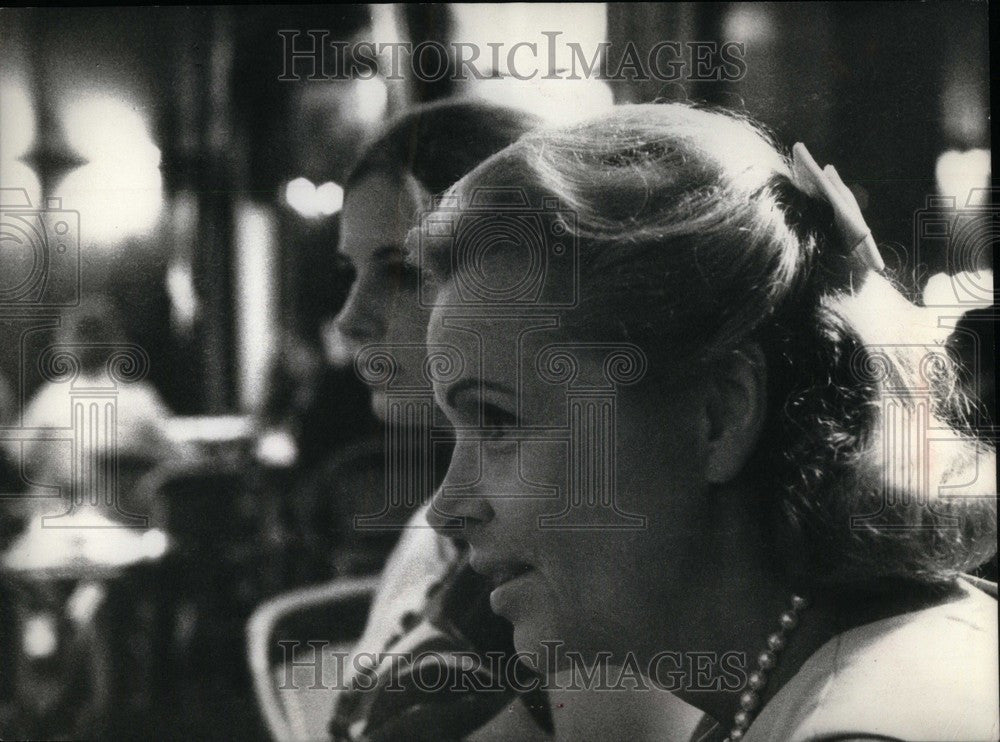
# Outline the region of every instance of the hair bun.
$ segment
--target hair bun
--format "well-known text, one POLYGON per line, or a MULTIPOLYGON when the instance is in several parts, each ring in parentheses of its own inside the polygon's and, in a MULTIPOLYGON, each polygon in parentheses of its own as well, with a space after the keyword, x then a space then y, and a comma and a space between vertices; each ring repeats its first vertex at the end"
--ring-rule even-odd
POLYGON ((846 289, 851 285, 851 267, 849 249, 841 240, 836 226, 834 209, 829 202, 802 189, 787 174, 777 174, 772 183, 772 191, 784 214, 786 224, 799 241, 805 260, 805 268, 809 273, 809 281, 819 293, 829 293, 846 289))

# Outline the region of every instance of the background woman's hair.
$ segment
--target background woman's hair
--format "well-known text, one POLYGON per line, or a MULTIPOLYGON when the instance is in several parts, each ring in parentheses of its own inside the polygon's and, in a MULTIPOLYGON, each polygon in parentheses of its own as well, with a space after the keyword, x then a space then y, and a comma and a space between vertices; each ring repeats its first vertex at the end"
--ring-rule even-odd
POLYGON ((430 194, 440 194, 487 158, 512 143, 541 122, 538 118, 525 111, 474 100, 449 100, 413 107, 392 122, 384 133, 366 147, 355 164, 347 182, 348 189, 372 173, 409 174, 430 194))
MULTIPOLYGON (((872 586, 895 579, 942 582, 989 559, 996 550, 995 453, 967 432, 963 414, 967 404, 948 356, 926 332, 928 311, 909 303, 885 277, 871 273, 861 282, 835 232, 830 204, 806 194, 792 183, 789 162, 760 127, 736 115, 678 104, 623 106, 603 117, 571 127, 529 134, 456 184, 456 191, 482 184, 518 184, 535 200, 555 196, 576 218, 580 268, 580 302, 567 319, 568 331, 580 339, 635 342, 648 354, 651 373, 664 372, 659 381, 720 361, 751 340, 760 343, 768 363, 769 409, 758 448, 744 474, 757 482, 763 518, 773 536, 775 556, 793 577, 809 581, 872 586)), ((450 245, 432 255, 435 271, 446 277, 451 270, 450 245)))

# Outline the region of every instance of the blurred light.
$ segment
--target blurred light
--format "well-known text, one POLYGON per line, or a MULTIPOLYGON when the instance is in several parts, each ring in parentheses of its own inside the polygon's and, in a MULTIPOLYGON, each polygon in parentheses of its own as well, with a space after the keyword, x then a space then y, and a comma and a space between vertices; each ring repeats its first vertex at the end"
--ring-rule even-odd
MULTIPOLYGON (((0 157, 4 160, 16 160, 30 150, 35 138, 35 110, 26 86, 16 79, 0 80, 0 157)), ((14 185, 0 180, 2 187, 14 187, 14 185)))
POLYGON ((724 20, 722 37, 728 41, 735 41, 751 43, 755 45, 769 44, 775 37, 775 31, 769 8, 759 5, 744 3, 732 5, 724 20))
POLYGON ((171 306, 171 315, 178 328, 187 331, 192 327, 198 311, 198 300, 194 285, 192 266, 186 261, 174 261, 167 268, 165 279, 166 288, 171 306))
POLYGON ((352 82, 351 105, 347 106, 347 111, 352 118, 359 123, 366 124, 373 124, 383 119, 388 105, 388 89, 384 80, 380 76, 369 79, 359 79, 352 82))
POLYGON ((256 450, 256 457, 258 461, 273 468, 289 468, 296 463, 298 456, 298 451, 296 443, 292 435, 284 430, 272 430, 264 433, 258 442, 256 450))
POLYGON ((147 559, 156 560, 165 555, 169 547, 169 541, 166 534, 159 529, 154 528, 146 531, 141 537, 143 554, 147 559))
POLYGON ((227 415, 209 416, 200 415, 191 417, 174 416, 167 419, 165 431, 168 439, 178 443, 219 444, 249 439, 253 431, 253 424, 251 418, 245 415, 227 415))
POLYGON ((318 209, 316 205, 315 186, 308 179, 299 177, 289 182, 286 187, 285 194, 286 203, 301 215, 310 218, 318 215, 318 209))
POLYGON ((62 120, 68 144, 89 161, 103 160, 136 167, 158 167, 160 163, 160 151, 150 139, 146 118, 126 102, 107 94, 90 94, 64 105, 62 112, 62 120))
POLYGON ((157 529, 150 529, 139 535, 132 530, 117 527, 117 523, 95 513, 103 522, 102 528, 108 529, 104 534, 89 534, 79 543, 80 555, 84 561, 93 564, 112 566, 125 566, 135 564, 147 559, 157 559, 166 552, 166 536, 157 529), (150 536, 149 533, 159 533, 159 536, 150 536))
POLYGON ((489 4, 457 3, 450 6, 454 29, 452 36, 455 42, 474 44, 480 51, 480 58, 474 63, 485 70, 491 56, 489 43, 500 43, 505 52, 499 55, 500 68, 491 71, 506 75, 510 73, 507 64, 508 51, 515 45, 524 42, 538 44, 537 62, 528 49, 514 56, 519 72, 523 75, 531 74, 531 69, 537 69, 539 77, 548 74, 550 43, 542 31, 560 33, 551 49, 554 53, 554 65, 556 69, 568 69, 572 66, 573 53, 569 43, 579 44, 588 60, 607 35, 607 11, 605 3, 527 3, 489 4))
POLYGON ((990 150, 982 149, 973 149, 963 152, 953 150, 947 151, 939 156, 934 170, 939 195, 955 197, 957 206, 986 205, 969 201, 973 190, 988 188, 991 174, 991 161, 990 150))
POLYGON ((58 645, 56 618, 50 614, 44 613, 33 615, 26 620, 23 628, 22 641, 22 647, 25 654, 29 657, 35 659, 40 659, 48 657, 55 653, 58 645))
POLYGON ((157 225, 163 204, 161 175, 159 168, 161 153, 150 138, 146 117, 126 102, 108 94, 89 94, 66 104, 62 110, 62 121, 68 144, 89 162, 67 175, 56 188, 54 195, 63 198, 64 208, 79 211, 82 243, 113 245, 130 237, 146 235, 157 225))
POLYGON ((164 543, 159 536, 148 536, 149 530, 141 535, 129 528, 122 528, 120 522, 113 520, 98 510, 87 507, 67 514, 62 512, 33 519, 28 527, 0 557, 3 568, 15 572, 33 572, 51 570, 62 572, 88 571, 94 567, 113 568, 124 567, 161 556, 164 550, 164 543), (46 527, 45 520, 58 520, 58 528, 46 527))
POLYGON ((74 622, 81 624, 89 622, 94 616, 106 597, 106 590, 100 583, 92 582, 86 582, 78 585, 67 601, 67 613, 74 622))
POLYGON ((34 170, 26 164, 16 160, 5 160, 0 160, 0 186, 4 189, 23 189, 27 194, 28 201, 31 206, 36 208, 42 206, 41 184, 34 170))
POLYGON ((344 193, 343 188, 338 184, 331 182, 327 182, 317 187, 308 179, 301 177, 291 181, 286 185, 285 194, 286 203, 304 218, 316 218, 320 216, 330 216, 340 211, 343 205, 344 193))
MULTIPOLYGON (((985 287, 993 287, 993 275, 991 270, 982 270, 975 272, 963 271, 953 275, 942 272, 932 275, 928 280, 922 292, 922 302, 925 307, 944 307, 953 306, 961 307, 962 311, 991 306, 993 302, 992 291, 985 287)), ((958 318, 942 316, 938 320, 943 324, 950 319, 952 330, 958 318)))
POLYGON ((483 79, 470 79, 462 82, 468 96, 529 111, 551 124, 567 124, 596 114, 613 106, 612 90, 604 80, 583 78, 570 44, 578 45, 588 61, 607 39, 607 4, 511 3, 507 4, 455 4, 450 6, 454 27, 452 37, 456 43, 468 44, 481 52, 471 65, 479 72, 493 76, 483 79), (575 66, 579 79, 543 79, 547 76, 568 78, 575 66), (501 52, 493 60, 490 44, 501 44, 501 52), (533 50, 523 44, 536 44, 533 50))
POLYGON ((278 315, 278 281, 277 228, 272 210, 266 206, 242 200, 236 204, 235 217, 236 229, 234 259, 236 353, 239 396, 241 408, 246 411, 258 410, 265 404, 273 356, 279 330, 275 319, 278 315))
POLYGON ((395 43, 403 40, 396 17, 396 6, 392 4, 385 4, 378 3, 370 5, 371 30, 372 40, 378 45, 395 43))
POLYGON ((320 214, 327 216, 332 215, 340 211, 343 205, 344 199, 344 189, 339 185, 332 182, 326 182, 316 188, 316 193, 317 207, 320 214))
POLYGON ((63 179, 55 189, 54 195, 62 199, 63 208, 80 213, 81 244, 88 245, 94 243, 111 247, 131 237, 148 235, 158 223, 163 204, 163 189, 162 176, 157 168, 142 168, 123 163, 100 161, 85 165, 73 171, 63 179))
POLYGON ((199 311, 199 303, 194 284, 191 253, 192 247, 198 243, 197 238, 198 218, 199 212, 197 198, 191 190, 180 190, 170 202, 169 215, 170 229, 173 245, 173 256, 167 269, 165 283, 170 303, 172 324, 180 331, 186 333, 191 331, 199 311))

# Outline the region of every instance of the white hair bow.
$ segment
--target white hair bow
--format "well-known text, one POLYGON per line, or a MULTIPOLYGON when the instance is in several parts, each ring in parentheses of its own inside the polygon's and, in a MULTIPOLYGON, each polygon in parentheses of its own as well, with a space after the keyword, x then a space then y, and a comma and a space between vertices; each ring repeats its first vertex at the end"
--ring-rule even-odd
POLYGON ((865 221, 854 195, 842 180, 832 164, 821 169, 804 144, 796 143, 792 149, 793 157, 792 168, 793 180, 797 186, 812 196, 825 198, 834 210, 836 226, 846 246, 850 247, 850 256, 866 267, 881 272, 885 267, 869 228, 865 221))

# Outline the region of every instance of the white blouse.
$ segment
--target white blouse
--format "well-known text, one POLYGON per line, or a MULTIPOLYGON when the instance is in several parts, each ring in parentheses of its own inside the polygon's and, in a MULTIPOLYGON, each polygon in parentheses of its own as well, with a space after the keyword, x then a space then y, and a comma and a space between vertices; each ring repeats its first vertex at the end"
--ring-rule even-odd
POLYGON ((801 742, 826 739, 879 738, 935 742, 969 742, 1000 739, 1000 682, 998 678, 998 600, 960 579, 962 594, 957 600, 861 626, 835 637, 809 658, 796 675, 767 703, 744 737, 745 742, 801 742))

